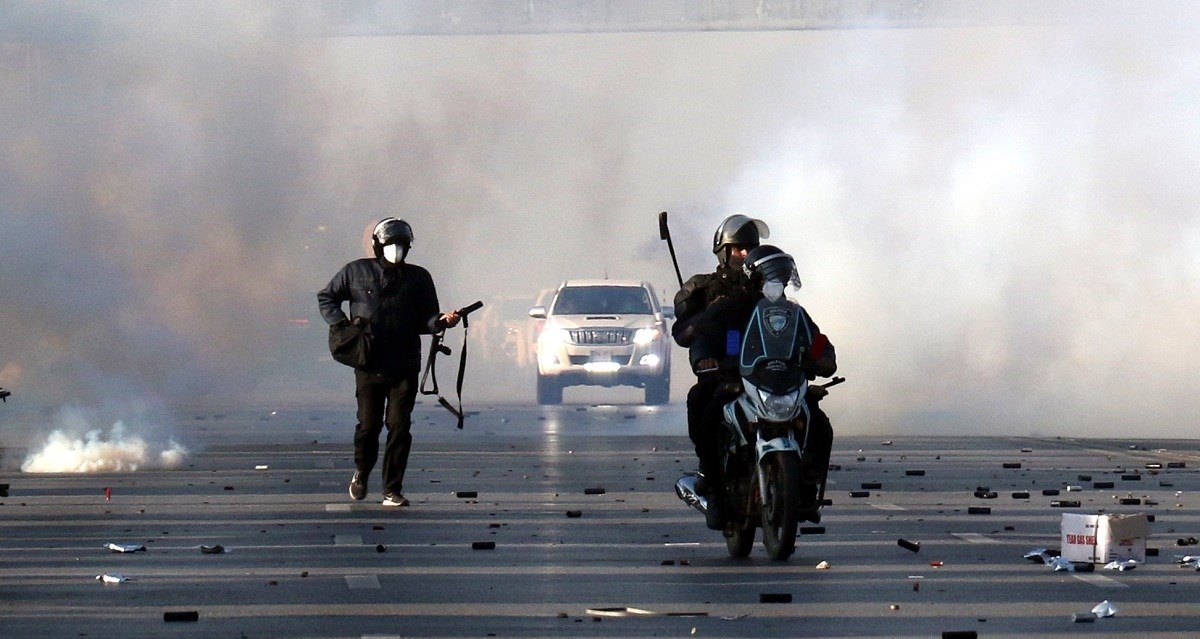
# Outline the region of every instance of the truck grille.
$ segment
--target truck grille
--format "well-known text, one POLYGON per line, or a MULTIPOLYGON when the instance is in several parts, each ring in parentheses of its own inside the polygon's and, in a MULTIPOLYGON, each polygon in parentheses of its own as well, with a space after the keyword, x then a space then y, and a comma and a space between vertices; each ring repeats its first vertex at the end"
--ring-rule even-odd
POLYGON ((573 329, 569 331, 572 343, 586 345, 624 345, 630 343, 633 333, 632 329, 618 328, 604 328, 602 329, 573 329))

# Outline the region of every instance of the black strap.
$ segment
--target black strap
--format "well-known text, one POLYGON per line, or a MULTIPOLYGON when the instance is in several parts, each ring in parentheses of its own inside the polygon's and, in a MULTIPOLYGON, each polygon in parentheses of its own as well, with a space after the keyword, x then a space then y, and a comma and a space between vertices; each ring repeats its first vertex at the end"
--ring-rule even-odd
POLYGON ((464 333, 460 356, 459 369, 457 374, 456 389, 458 404, 457 409, 447 400, 441 396, 436 375, 436 358, 439 353, 450 355, 452 350, 442 343, 445 333, 444 329, 433 335, 431 346, 420 385, 420 393, 424 395, 437 395, 439 404, 445 408, 457 418, 457 429, 463 429, 464 421, 461 398, 467 355, 467 330, 469 323, 465 314, 462 318, 464 333), (426 380, 432 380, 432 389, 426 390, 426 380))

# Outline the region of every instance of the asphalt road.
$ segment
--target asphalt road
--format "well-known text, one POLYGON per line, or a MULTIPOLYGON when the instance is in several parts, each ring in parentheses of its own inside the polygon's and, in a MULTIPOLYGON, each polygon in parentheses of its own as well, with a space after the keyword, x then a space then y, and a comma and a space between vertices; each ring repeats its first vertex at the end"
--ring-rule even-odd
MULTIPOLYGON (((384 509, 375 483, 367 502, 349 500, 351 408, 239 408, 179 415, 192 451, 181 470, 99 474, 36 475, 6 469, 0 481, 10 485, 0 507, 0 637, 716 637, 939 637, 948 631, 987 637, 1193 637, 1200 629, 1200 572, 1178 566, 1176 557, 1200 551, 1177 543, 1200 534, 1200 443, 1192 441, 921 437, 843 437, 836 440, 823 530, 804 535, 789 562, 770 562, 760 544, 748 560, 729 559, 722 538, 673 495, 673 482, 695 463, 683 429, 683 406, 585 405, 554 407, 479 407, 460 432, 443 410, 422 404, 416 412, 415 447, 406 482, 411 508, 384 509), (1057 572, 1023 558, 1033 548, 1058 548, 1062 512, 1153 514, 1148 562, 1129 571, 1057 572), (1118 609, 1115 616, 1084 624, 1071 618, 1107 600, 1118 609), (145 546, 145 551, 114 553, 108 543, 145 546), (122 574, 125 582, 105 585, 96 576, 122 574), (900 547, 899 539, 921 544, 916 552, 900 547), (215 544, 226 552, 206 555, 200 548, 215 544), (1080 507, 1055 507, 1060 500, 1079 500, 1080 507), (993 499, 975 497, 981 487, 997 494, 993 499), (195 621, 166 621, 177 612, 195 621)), ((0 458, 15 460, 28 452, 8 445, 0 458)))

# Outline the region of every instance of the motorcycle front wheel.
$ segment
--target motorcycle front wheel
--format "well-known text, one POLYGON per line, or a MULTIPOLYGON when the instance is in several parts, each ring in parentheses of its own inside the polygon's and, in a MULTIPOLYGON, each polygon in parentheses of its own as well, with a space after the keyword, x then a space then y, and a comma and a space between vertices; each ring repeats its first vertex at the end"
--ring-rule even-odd
POLYGON ((799 459, 795 454, 776 454, 769 455, 764 461, 765 500, 762 506, 763 541, 769 557, 774 560, 782 561, 788 559, 794 551, 797 531, 800 481, 799 459))
POLYGON ((752 524, 745 527, 736 529, 726 538, 727 549, 730 557, 735 558, 744 558, 749 556, 753 548, 755 537, 755 528, 752 524))

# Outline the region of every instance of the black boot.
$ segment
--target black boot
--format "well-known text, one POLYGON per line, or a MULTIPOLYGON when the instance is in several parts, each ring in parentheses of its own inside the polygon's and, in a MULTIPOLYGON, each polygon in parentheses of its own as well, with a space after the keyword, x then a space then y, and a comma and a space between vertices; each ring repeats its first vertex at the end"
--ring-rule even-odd
POLYGON ((708 498, 705 512, 707 528, 711 530, 724 530, 726 524, 723 506, 723 497, 718 490, 713 492, 717 493, 708 498))

